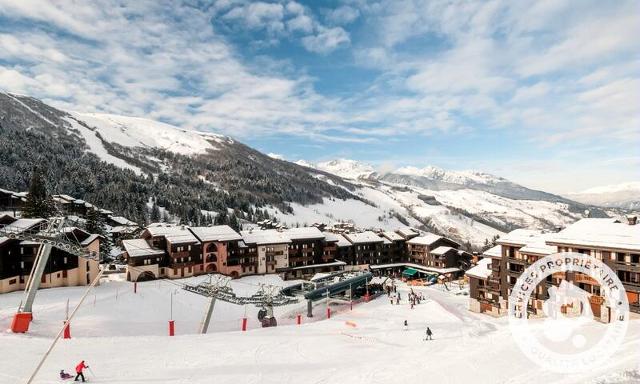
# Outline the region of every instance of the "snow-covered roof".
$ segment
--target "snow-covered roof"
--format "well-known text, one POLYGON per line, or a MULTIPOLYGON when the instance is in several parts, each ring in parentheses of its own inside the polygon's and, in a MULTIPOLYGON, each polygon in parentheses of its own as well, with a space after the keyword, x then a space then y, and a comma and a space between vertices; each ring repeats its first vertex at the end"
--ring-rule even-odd
POLYGON ((127 253, 130 257, 141 257, 148 256, 163 255, 164 251, 160 249, 152 247, 146 240, 142 239, 131 239, 129 240, 123 240, 122 244, 127 253))
POLYGON ((115 226, 110 229, 109 232, 114 233, 130 233, 135 231, 136 229, 135 227, 129 226, 115 226))
POLYGON ((618 222, 617 220, 609 218, 586 218, 580 220, 557 233, 551 234, 547 240, 547 244, 560 245, 573 245, 589 247, 596 247, 634 251, 640 251, 640 224, 630 225, 626 222, 618 222))
POLYGON ((87 246, 93 242, 94 241, 100 238, 101 236, 97 234, 91 234, 91 235, 81 242, 79 243, 83 246, 87 246))
POLYGON ((166 226, 149 227, 145 230, 153 237, 161 236, 166 238, 166 240, 172 244, 200 243, 196 237, 188 230, 186 226, 164 225, 166 226))
POLYGON ((404 237, 401 236, 397 233, 390 231, 385 231, 383 232, 382 233, 382 237, 383 236, 391 241, 399 241, 404 240, 404 237))
POLYGON ((415 237, 407 241, 408 244, 417 245, 425 245, 429 246, 431 245, 442 238, 442 236, 431 233, 425 233, 427 234, 421 236, 415 237))
POLYGON ((121 225, 130 226, 135 226, 138 224, 134 222, 129 220, 124 217, 120 216, 112 216, 108 218, 112 219, 111 220, 121 225))
POLYGON ((287 236, 292 240, 313 239, 324 239, 325 235, 316 227, 301 227, 299 228, 292 228, 285 231, 287 236))
POLYGON ((234 241, 242 239, 242 237, 228 225, 216 225, 218 226, 204 227, 190 227, 191 232, 202 242, 215 241, 234 241))
POLYGON ((534 238, 523 247, 519 249, 520 253, 532 254, 541 255, 549 255, 557 252, 557 247, 546 244, 546 240, 550 238, 556 234, 549 233, 545 233, 547 234, 542 234, 534 238))
POLYGON ((240 233, 245 243, 250 244, 255 244, 259 245, 264 244, 277 244, 290 243, 291 241, 285 232, 274 229, 268 229, 264 230, 243 231, 240 233))
POLYGON ((453 248, 448 246, 440 246, 430 252, 432 254, 439 255, 443 255, 452 250, 453 250, 453 248))
POLYGON ((366 232, 342 234, 343 236, 353 244, 374 243, 379 243, 383 242, 383 239, 375 233, 371 231, 364 231, 366 232))
POLYGON ((331 242, 337 242, 336 245, 338 247, 347 247, 352 245, 342 234, 338 234, 331 232, 324 232, 325 237, 326 241, 331 242))
POLYGON ((501 237, 497 241, 498 244, 518 245, 523 246, 530 242, 534 241, 536 237, 541 236, 542 232, 538 230, 524 229, 516 229, 501 237))
POLYGON ((21 218, 8 225, 4 226, 2 229, 3 232, 8 233, 20 233, 33 228, 37 226, 46 221, 45 219, 33 218, 21 218))
POLYGON ((483 252, 482 256, 493 258, 501 258, 502 254, 501 245, 496 245, 483 252))
POLYGON ((398 234, 405 238, 419 235, 419 232, 413 228, 409 227, 405 227, 397 230, 396 231, 398 234))
POLYGON ((491 271, 490 266, 492 259, 490 258, 485 258, 480 260, 477 265, 473 267, 466 271, 465 275, 483 279, 487 279, 491 275, 491 271))

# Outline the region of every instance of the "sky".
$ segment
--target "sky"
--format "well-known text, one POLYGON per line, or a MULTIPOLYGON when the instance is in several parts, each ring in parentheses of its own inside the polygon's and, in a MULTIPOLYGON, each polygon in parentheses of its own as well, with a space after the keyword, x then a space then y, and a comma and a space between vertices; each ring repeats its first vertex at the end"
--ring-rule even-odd
POLYGON ((87 2, 24 0, 0 0, 0 90, 33 96, 62 109, 86 112, 101 112, 152 118, 185 128, 227 134, 266 153, 278 154, 289 160, 323 161, 341 157, 367 162, 381 168, 432 165, 454 170, 473 169, 493 173, 530 187, 558 193, 578 191, 595 186, 640 180, 640 3, 636 1, 407 1, 403 0, 265 1, 221 0, 217 1, 101 0, 87 2))

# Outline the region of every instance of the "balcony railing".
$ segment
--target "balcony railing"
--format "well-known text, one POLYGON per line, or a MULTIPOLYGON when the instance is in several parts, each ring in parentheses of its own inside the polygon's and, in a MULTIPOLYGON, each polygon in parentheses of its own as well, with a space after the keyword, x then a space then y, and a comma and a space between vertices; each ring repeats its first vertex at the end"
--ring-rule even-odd
POLYGON ((609 265, 616 269, 625 270, 627 271, 640 272, 640 263, 628 262, 624 261, 612 260, 609 265))

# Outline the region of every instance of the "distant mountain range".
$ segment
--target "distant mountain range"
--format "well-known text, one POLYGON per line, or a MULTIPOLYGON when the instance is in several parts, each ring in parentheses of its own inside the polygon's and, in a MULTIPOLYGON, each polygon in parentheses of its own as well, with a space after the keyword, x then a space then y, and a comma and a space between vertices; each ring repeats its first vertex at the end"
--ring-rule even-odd
POLYGON ((377 172, 372 166, 351 160, 341 159, 314 164, 304 161, 293 163, 281 160, 278 155, 261 153, 227 136, 186 130, 166 124, 141 118, 61 111, 31 97, 0 93, 0 187, 19 191, 27 188, 33 165, 46 166, 49 192, 70 194, 142 222, 148 219, 149 202, 153 201, 184 222, 196 222, 202 219, 202 212, 232 212, 248 221, 272 216, 291 226, 348 219, 360 227, 392 229, 408 225, 444 234, 464 243, 479 246, 509 230, 520 227, 553 228, 565 225, 583 216, 586 209, 594 216, 606 215, 605 211, 564 197, 524 187, 499 177, 480 172, 445 170, 433 167, 422 168, 406 167, 384 173, 377 172))
POLYGON ((604 207, 613 207, 631 210, 640 210, 640 182, 631 182, 592 188, 580 192, 567 194, 568 198, 587 204, 597 205, 604 207))

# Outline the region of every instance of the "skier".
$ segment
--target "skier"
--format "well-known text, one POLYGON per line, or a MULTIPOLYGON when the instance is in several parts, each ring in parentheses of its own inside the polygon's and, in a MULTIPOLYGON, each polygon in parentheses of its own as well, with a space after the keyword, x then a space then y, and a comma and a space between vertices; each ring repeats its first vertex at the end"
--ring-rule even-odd
POLYGON ((426 332, 426 336, 425 341, 428 340, 432 340, 432 332, 429 327, 427 327, 426 332))
POLYGON ((73 377, 72 375, 65 372, 63 371, 65 370, 61 370, 60 373, 60 378, 64 380, 69 379, 73 377))
POLYGON ((88 368, 89 368, 86 364, 85 366, 85 361, 83 360, 75 367, 77 374, 74 380, 75 381, 79 381, 77 380, 81 377, 82 378, 82 382, 85 382, 85 378, 83 374, 83 369, 88 368))
POLYGON ((399 305, 400 303, 400 295, 398 294, 396 298, 396 304, 399 305))
POLYGON ((408 329, 408 321, 406 320, 404 320, 404 330, 407 331, 408 329))

